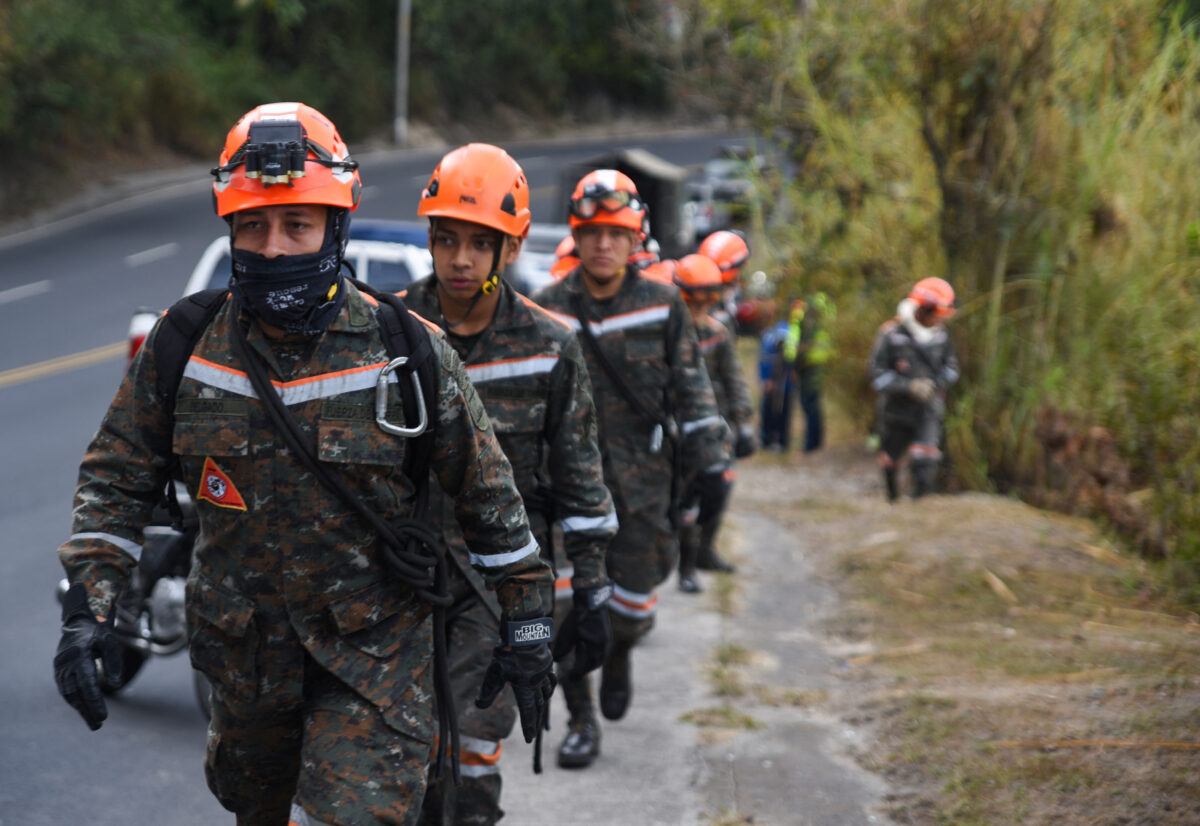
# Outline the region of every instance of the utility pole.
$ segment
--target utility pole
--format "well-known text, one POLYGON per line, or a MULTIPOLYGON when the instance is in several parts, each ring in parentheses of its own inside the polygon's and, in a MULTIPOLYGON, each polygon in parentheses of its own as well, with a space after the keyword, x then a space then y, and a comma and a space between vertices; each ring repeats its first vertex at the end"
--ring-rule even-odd
POLYGON ((409 50, 411 23, 411 0, 398 0, 397 21, 397 34, 395 82, 395 114, 393 128, 394 143, 400 147, 406 147, 408 140, 408 111, 409 50))

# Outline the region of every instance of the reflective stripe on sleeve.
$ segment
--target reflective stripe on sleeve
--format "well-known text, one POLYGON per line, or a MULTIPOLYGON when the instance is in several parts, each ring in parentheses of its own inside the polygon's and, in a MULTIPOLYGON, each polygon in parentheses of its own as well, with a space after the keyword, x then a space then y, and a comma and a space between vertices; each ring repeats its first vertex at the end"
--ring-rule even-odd
POLYGON ((881 391, 892 384, 897 379, 897 374, 891 371, 889 371, 882 374, 872 382, 872 388, 876 391, 881 391))
POLYGON ((610 610, 635 619, 645 619, 654 615, 658 598, 655 593, 644 594, 630 591, 614 583, 614 592, 609 604, 610 610))
MULTIPOLYGON (((376 387, 379 372, 386 366, 387 362, 374 364, 288 382, 270 381, 286 405, 293 405, 376 387)), ((183 376, 213 387, 250 398, 258 398, 246 373, 214 363, 193 355, 184 369, 183 376)), ((396 373, 388 374, 387 382, 392 383, 398 381, 396 373)))
POLYGON ((681 425, 681 430, 684 435, 688 435, 691 433, 704 428, 717 426, 723 423, 722 417, 718 415, 713 415, 697 420, 686 422, 681 425))
POLYGON ((72 535, 69 540, 86 540, 93 539, 102 541, 115 546, 130 556, 136 561, 139 561, 142 553, 142 546, 118 536, 101 532, 84 532, 72 535))
POLYGON ((469 556, 471 565, 485 567, 499 567, 512 564, 532 554, 538 553, 539 547, 537 541, 532 539, 527 545, 519 549, 504 553, 481 555, 471 552, 469 556))
POLYGON ((574 516, 566 517, 561 520, 561 526, 564 533, 583 531, 594 531, 605 530, 615 533, 619 526, 618 519, 614 510, 602 516, 594 517, 574 516))
POLYGON ((493 380, 542 374, 552 371, 559 361, 559 356, 537 356, 525 358, 519 358, 469 366, 465 369, 473 383, 481 383, 493 380))

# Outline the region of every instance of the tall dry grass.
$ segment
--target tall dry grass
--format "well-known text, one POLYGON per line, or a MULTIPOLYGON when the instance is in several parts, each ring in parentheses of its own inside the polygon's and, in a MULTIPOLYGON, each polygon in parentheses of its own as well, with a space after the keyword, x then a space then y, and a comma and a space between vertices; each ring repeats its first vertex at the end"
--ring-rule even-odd
POLYGON ((778 268, 784 294, 823 288, 837 295, 839 360, 830 371, 829 391, 844 396, 866 426, 872 409, 864 365, 874 331, 917 278, 936 274, 950 279, 960 296, 960 312, 951 323, 965 370, 947 421, 947 446, 957 478, 970 487, 1014 492, 1106 519, 1145 552, 1165 557, 1182 596, 1200 602, 1200 500, 1196 491, 1200 438, 1200 331, 1196 322, 1200 272, 1200 43, 1193 29, 1147 0, 901 0, 819 4, 706 2, 711 26, 726 26, 739 78, 760 77, 754 115, 789 164, 787 184, 768 194, 762 206, 757 263, 778 268))

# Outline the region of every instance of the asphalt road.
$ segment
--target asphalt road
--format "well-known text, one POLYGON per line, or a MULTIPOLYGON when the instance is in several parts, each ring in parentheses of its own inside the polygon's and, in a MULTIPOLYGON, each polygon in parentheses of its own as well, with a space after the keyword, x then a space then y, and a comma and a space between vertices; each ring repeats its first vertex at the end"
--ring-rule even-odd
MULTIPOLYGON (((127 319, 137 305, 162 307, 177 298, 196 258, 211 239, 224 231, 225 224, 212 213, 205 168, 197 166, 192 177, 162 174, 125 184, 122 200, 0 239, 0 532, 6 571, 0 593, 0 826, 81 823, 100 826, 134 823, 201 824, 230 821, 205 788, 202 771, 204 724, 196 704, 185 655, 150 662, 119 699, 110 704, 110 718, 101 731, 93 734, 55 692, 50 665, 59 632, 53 585, 62 574, 54 550, 69 533, 70 501, 79 459, 122 376, 127 319)), ((612 141, 509 146, 530 177, 535 220, 552 212, 559 168, 620 145, 638 146, 682 166, 697 166, 732 136, 707 134, 612 141)), ((374 218, 413 218, 418 195, 440 153, 440 149, 360 155, 366 187, 359 215, 374 218)), ((639 823, 637 819, 614 817, 612 822, 639 823)))

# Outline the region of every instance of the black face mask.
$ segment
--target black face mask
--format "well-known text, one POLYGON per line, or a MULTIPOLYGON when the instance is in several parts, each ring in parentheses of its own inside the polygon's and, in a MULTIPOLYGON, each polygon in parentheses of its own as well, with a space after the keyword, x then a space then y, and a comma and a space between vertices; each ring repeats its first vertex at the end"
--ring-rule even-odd
POLYGON ((322 333, 337 315, 344 301, 346 289, 340 270, 345 244, 343 226, 349 224, 343 217, 330 215, 323 247, 314 253, 267 258, 261 255, 233 248, 230 288, 235 300, 260 322, 280 328, 289 334, 312 336, 322 333))

